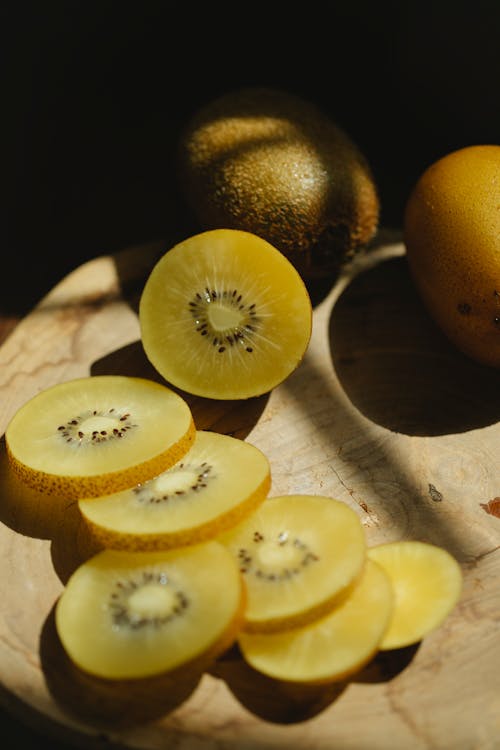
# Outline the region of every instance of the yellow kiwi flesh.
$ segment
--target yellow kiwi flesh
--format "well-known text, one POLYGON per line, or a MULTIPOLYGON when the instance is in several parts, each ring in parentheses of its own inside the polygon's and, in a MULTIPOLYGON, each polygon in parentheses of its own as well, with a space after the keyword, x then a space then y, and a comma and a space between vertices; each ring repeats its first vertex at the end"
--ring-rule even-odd
POLYGON ((297 683, 319 684, 342 680, 356 672, 366 665, 376 653, 390 621, 393 604, 393 591, 388 577, 377 564, 368 559, 361 576, 347 598, 327 614, 302 627, 275 633, 255 633, 241 632, 237 639, 245 659, 253 668, 275 679, 297 683))
POLYGON ((418 541, 409 540, 384 544, 370 548, 368 552, 369 558, 381 566, 391 581, 395 596, 393 613, 389 627, 380 646, 380 650, 385 650, 404 647, 418 642, 442 624, 459 600, 462 588, 462 575, 460 566, 453 556, 441 547, 418 541))
POLYGON ((247 587, 248 600, 245 615, 244 630, 251 632, 271 632, 307 623, 329 610, 348 593, 361 573, 366 560, 366 545, 364 532, 357 514, 346 504, 331 498, 306 495, 291 495, 268 498, 249 518, 218 538, 228 547, 239 564, 247 587))
POLYGON ((367 160, 347 134, 313 103, 282 90, 255 87, 231 91, 208 103, 195 114, 185 128, 179 142, 179 172, 180 184, 187 201, 202 228, 228 227, 252 232, 266 239, 286 255, 304 276, 322 276, 335 272, 345 260, 371 240, 377 229, 379 213, 377 190, 367 160))
POLYGON ((221 229, 202 233, 189 238, 170 249, 157 263, 146 282, 141 298, 139 312, 142 341, 146 355, 157 370, 169 383, 191 394, 216 399, 244 399, 267 393, 293 372, 302 360, 310 339, 312 320, 311 302, 304 284, 296 270, 282 254, 266 241, 248 232, 221 229))
POLYGON ((22 480, 38 491, 65 496, 70 499, 107 494, 143 481, 171 466, 186 452, 194 440, 195 428, 190 408, 184 399, 166 386, 141 378, 105 375, 77 379, 55 385, 39 393, 22 406, 10 421, 6 431, 6 449, 12 467, 22 480))
POLYGON ((79 507, 94 536, 105 546, 120 549, 143 550, 164 549, 203 541, 235 525, 253 511, 266 497, 270 487, 271 478, 269 461, 261 451, 248 442, 215 432, 197 431, 193 446, 175 465, 158 476, 135 487, 103 497, 80 500, 79 507))
POLYGON ((80 669, 96 676, 112 680, 136 679, 167 673, 184 665, 191 664, 209 653, 215 655, 234 640, 239 630, 244 603, 244 590, 238 569, 225 547, 212 541, 179 550, 150 553, 134 553, 112 550, 104 550, 85 562, 73 573, 56 605, 55 619, 58 635, 67 654, 80 669))

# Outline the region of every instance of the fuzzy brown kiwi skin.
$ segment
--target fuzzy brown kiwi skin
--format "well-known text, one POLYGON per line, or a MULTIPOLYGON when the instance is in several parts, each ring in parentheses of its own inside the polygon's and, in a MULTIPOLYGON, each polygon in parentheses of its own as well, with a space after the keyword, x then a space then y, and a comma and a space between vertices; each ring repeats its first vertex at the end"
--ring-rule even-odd
POLYGON ((283 91, 263 88, 249 88, 230 92, 209 103, 195 114, 181 135, 178 151, 178 170, 180 185, 188 205, 204 229, 223 227, 246 230, 263 237, 285 254, 304 278, 319 278, 336 274, 342 264, 367 245, 377 232, 380 206, 377 189, 367 160, 347 134, 312 103, 283 91), (308 171, 313 160, 322 164, 314 179, 314 189, 296 193, 288 205, 280 202, 271 182, 260 178, 262 159, 267 161, 291 145, 295 149, 294 166, 276 161, 276 183, 286 184, 290 168, 308 171), (243 136, 238 133, 238 124, 230 124, 238 117, 254 117, 257 122, 272 123, 253 134, 247 130, 243 136), (250 155, 253 166, 245 176, 245 182, 235 178, 231 168, 250 155), (260 195, 267 193, 258 210, 253 209, 251 197, 257 190, 260 195), (223 143, 227 135, 227 148, 223 143))
POLYGON ((271 479, 268 475, 249 497, 242 503, 216 518, 194 527, 169 533, 136 534, 115 532, 111 529, 104 528, 94 523, 85 516, 83 518, 92 538, 103 546, 119 550, 136 551, 158 551, 172 549, 213 539, 219 534, 230 529, 256 509, 259 504, 265 500, 271 485, 271 479))
POLYGON ((76 500, 110 494, 148 480, 173 466, 189 449, 195 440, 196 428, 192 418, 189 428, 185 435, 173 446, 169 447, 167 451, 139 464, 121 470, 108 473, 88 476, 64 476, 31 469, 13 455, 6 439, 6 450, 8 459, 12 469, 19 479, 35 490, 45 494, 63 496, 69 500, 76 500))

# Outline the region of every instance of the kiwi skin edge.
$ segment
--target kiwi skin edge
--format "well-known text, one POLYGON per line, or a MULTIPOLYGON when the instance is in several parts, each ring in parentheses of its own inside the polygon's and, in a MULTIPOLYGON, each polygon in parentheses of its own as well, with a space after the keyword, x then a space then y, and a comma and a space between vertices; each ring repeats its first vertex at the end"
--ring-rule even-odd
POLYGON ((317 605, 297 614, 260 621, 245 620, 243 627, 243 631, 249 633, 273 634, 303 627, 327 615, 337 606, 341 606, 343 602, 347 601, 361 579, 363 574, 363 567, 349 584, 343 589, 325 601, 321 601, 317 605))
POLYGON ((64 496, 69 500, 76 500, 88 497, 96 497, 132 487, 157 475, 174 465, 187 451, 194 441, 196 430, 194 422, 192 418, 188 430, 174 446, 169 446, 166 451, 148 460, 130 467, 109 473, 85 476, 71 476, 57 475, 38 470, 34 470, 27 466, 13 455, 6 439, 6 450, 8 459, 12 469, 19 479, 35 490, 46 494, 64 496))
POLYGON ((242 503, 219 516, 200 525, 172 532, 144 534, 138 534, 117 532, 112 529, 100 526, 84 516, 84 520, 92 538, 101 544, 109 548, 133 551, 157 551, 171 549, 205 541, 213 538, 232 527, 256 509, 259 504, 265 500, 271 485, 271 478, 269 474, 258 487, 242 503))

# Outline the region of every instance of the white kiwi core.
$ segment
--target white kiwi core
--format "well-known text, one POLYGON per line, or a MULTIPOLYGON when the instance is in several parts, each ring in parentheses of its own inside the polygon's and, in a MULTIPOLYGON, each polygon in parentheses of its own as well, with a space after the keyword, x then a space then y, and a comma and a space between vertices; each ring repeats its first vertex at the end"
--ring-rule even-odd
POLYGON ((227 307, 222 304, 211 303, 207 309, 207 316, 210 323, 215 330, 220 331, 236 328, 244 323, 245 317, 237 310, 227 307))
POLYGON ((169 495, 186 491, 196 483, 198 476, 198 472, 193 469, 188 468, 184 469, 178 469, 174 472, 166 472, 156 478, 152 483, 151 490, 159 493, 160 495, 165 494, 169 495))
POLYGON ((271 541, 269 542, 264 542, 257 548, 257 559, 261 567, 266 569, 270 572, 277 567, 283 568, 300 562, 302 552, 292 546, 277 542, 271 541))
POLYGON ((169 614, 177 603, 177 598, 172 590, 169 586, 159 583, 150 583, 143 586, 132 593, 128 599, 128 605, 130 612, 131 619, 137 618, 137 620, 144 618, 149 618, 162 617, 169 614))

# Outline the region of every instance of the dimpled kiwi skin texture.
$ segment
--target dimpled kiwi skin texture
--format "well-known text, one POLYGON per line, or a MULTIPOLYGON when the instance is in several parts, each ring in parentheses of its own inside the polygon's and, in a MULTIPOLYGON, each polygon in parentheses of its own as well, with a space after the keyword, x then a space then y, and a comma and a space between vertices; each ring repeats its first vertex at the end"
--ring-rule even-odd
POLYGON ((418 180, 407 202, 404 219, 404 238, 410 270, 423 301, 434 320, 451 342, 461 351, 479 363, 499 368, 500 362, 500 145, 480 145, 466 147, 445 155, 429 166, 418 180))
POLYGON ((118 471, 90 476, 61 476, 37 470, 36 473, 10 453, 7 444, 7 452, 12 469, 19 479, 33 489, 46 495, 53 495, 64 496, 69 500, 75 500, 109 494, 136 485, 153 477, 170 467, 172 463, 181 458, 189 448, 194 438, 195 428, 193 423, 189 432, 174 448, 170 448, 167 452, 142 463, 118 471))
POLYGON ((373 238, 378 228, 379 202, 376 186, 367 160, 348 135, 312 103, 283 91, 264 88, 249 88, 228 93, 209 103, 195 114, 181 135, 178 152, 178 169, 181 188, 188 204, 203 228, 227 227, 250 231, 266 239, 286 255, 304 277, 322 277, 335 273, 342 264, 373 238))

